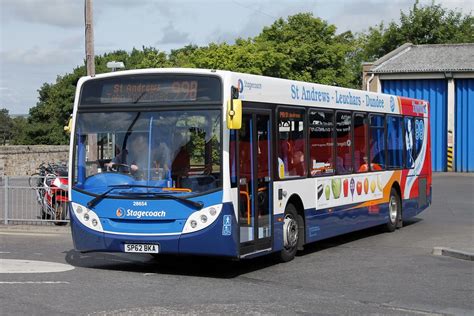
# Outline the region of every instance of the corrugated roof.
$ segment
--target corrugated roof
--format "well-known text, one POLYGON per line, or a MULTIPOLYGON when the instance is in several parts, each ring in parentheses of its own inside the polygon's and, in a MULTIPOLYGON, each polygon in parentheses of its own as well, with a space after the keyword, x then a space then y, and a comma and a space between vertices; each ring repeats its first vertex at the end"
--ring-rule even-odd
POLYGON ((474 71, 474 43, 458 44, 422 45, 415 45, 407 43, 390 53, 384 56, 375 62, 371 72, 376 73, 407 73, 430 72, 463 72, 474 71))

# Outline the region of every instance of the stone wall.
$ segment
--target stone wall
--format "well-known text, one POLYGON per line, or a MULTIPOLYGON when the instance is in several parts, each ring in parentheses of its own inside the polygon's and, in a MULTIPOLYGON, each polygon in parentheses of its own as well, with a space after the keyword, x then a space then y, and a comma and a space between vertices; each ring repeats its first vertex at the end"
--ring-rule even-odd
POLYGON ((30 175, 36 172, 38 167, 42 162, 49 163, 57 163, 62 162, 67 163, 69 154, 69 146, 65 145, 33 145, 25 146, 0 146, 0 176, 25 176, 30 175))

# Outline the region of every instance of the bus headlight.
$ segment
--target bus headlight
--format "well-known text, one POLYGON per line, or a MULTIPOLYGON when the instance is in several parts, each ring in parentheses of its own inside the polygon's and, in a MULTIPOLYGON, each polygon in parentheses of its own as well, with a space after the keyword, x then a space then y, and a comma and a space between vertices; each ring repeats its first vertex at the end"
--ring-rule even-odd
POLYGON ((103 232, 103 228, 101 224, 101 222, 97 214, 93 211, 82 205, 72 202, 71 201, 71 206, 72 212, 75 218, 82 224, 92 230, 97 231, 103 232))
POLYGON ((217 212, 217 211, 214 207, 210 207, 212 208, 209 208, 209 213, 211 216, 215 216, 217 212))
POLYGON ((215 205, 202 209, 191 214, 187 220, 183 228, 182 234, 190 233, 201 230, 209 226, 216 221, 222 209, 222 204, 218 204, 220 205, 215 205))

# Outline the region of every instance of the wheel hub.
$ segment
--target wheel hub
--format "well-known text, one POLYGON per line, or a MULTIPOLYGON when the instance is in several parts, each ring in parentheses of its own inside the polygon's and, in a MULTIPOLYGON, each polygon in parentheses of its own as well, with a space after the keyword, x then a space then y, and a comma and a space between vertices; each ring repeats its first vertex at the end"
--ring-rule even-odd
POLYGON ((396 199, 393 195, 390 200, 389 207, 389 211, 390 221, 393 223, 395 223, 397 216, 398 211, 398 207, 396 199))
POLYGON ((284 247, 288 249, 288 248, 292 248, 296 246, 298 239, 298 227, 297 222, 292 216, 286 215, 284 221, 284 247))

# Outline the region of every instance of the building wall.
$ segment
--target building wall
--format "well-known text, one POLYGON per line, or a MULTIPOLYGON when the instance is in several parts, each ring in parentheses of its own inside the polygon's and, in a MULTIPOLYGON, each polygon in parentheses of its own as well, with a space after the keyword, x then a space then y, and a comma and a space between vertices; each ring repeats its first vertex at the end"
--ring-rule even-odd
POLYGON ((474 172, 474 79, 459 79, 455 81, 455 111, 456 113, 454 121, 456 126, 454 136, 455 151, 454 152, 454 166, 456 171, 461 172, 474 172))
POLYGON ((48 163, 57 163, 62 162, 67 163, 69 154, 69 146, 41 145, 29 146, 0 146, 0 176, 25 176, 30 175, 36 172, 38 167, 42 162, 48 163))
MULTIPOLYGON (((422 91, 429 88, 420 86, 424 83, 435 83, 431 88, 432 94, 444 97, 446 92, 446 108, 437 106, 436 113, 431 113, 435 118, 436 122, 432 122, 432 143, 433 171, 443 171, 474 172, 474 137, 470 136, 474 134, 474 113, 474 72, 462 72, 456 73, 435 72, 431 73, 376 73, 370 82, 369 90, 375 92, 382 92, 429 100, 433 108, 433 101, 427 97, 421 97, 422 91), (390 82, 395 86, 389 88, 390 82), (405 90, 401 89, 404 84, 405 90)), ((366 89, 366 84, 371 75, 370 63, 363 66, 363 88, 366 89)))

